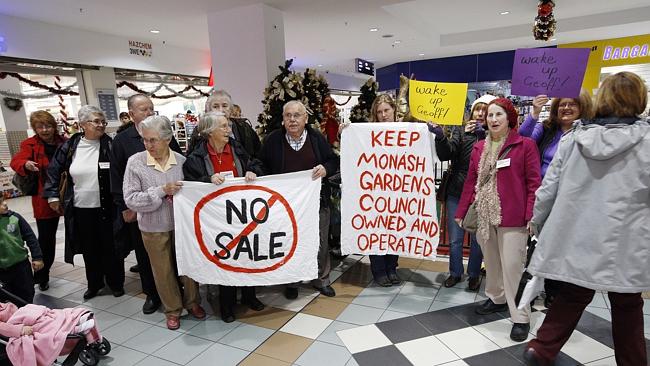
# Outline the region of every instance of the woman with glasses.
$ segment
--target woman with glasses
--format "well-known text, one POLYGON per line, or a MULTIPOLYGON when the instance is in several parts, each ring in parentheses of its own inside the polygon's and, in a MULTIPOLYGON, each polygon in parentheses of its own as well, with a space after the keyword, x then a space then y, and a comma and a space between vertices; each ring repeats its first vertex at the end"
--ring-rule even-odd
POLYGON ((88 287, 82 298, 87 299, 94 298, 103 287, 107 284, 115 297, 123 296, 124 292, 124 265, 123 256, 116 252, 113 242, 112 220, 113 216, 113 206, 110 190, 109 159, 112 140, 105 132, 107 122, 104 114, 98 107, 87 105, 81 107, 78 114, 79 125, 82 131, 75 134, 56 151, 47 171, 47 180, 43 195, 47 199, 52 210, 63 213, 65 222, 65 262, 72 264, 74 255, 83 254, 88 287), (59 198, 61 189, 63 202, 59 198))
POLYGON ((129 158, 124 175, 123 189, 124 199, 128 208, 136 212, 138 224, 146 251, 150 260, 156 287, 164 308, 168 329, 174 330, 180 328, 180 316, 184 307, 195 319, 202 319, 207 316, 200 304, 201 300, 198 289, 198 284, 190 277, 177 275, 174 239, 173 195, 179 192, 182 186, 183 174, 182 168, 186 158, 179 153, 172 151, 169 146, 173 136, 170 122, 166 117, 153 115, 147 118, 139 124, 144 145, 146 150, 135 154, 129 158))
MULTIPOLYGON (((542 122, 538 122, 542 108, 550 99, 545 95, 539 95, 534 98, 532 111, 527 117, 519 129, 520 135, 530 137, 536 141, 540 155, 541 167, 541 177, 543 178, 557 150, 562 135, 572 127, 575 120, 589 120, 592 116, 592 100, 590 95, 583 89, 578 98, 555 98, 551 101, 551 105, 549 118, 542 122)), ((545 306, 550 307, 557 291, 557 282, 549 279, 545 283, 545 306)))
MULTIPOLYGON (((189 155, 183 166, 185 181, 197 181, 219 185, 223 183, 227 177, 245 177, 246 181, 251 181, 262 174, 261 166, 259 161, 251 158, 243 147, 235 140, 230 137, 232 132, 228 119, 224 114, 216 112, 207 112, 200 117, 197 129, 200 139, 197 146, 189 155)), ((224 322, 229 323, 235 320, 234 307, 237 301, 237 287, 218 285, 221 317, 224 322)), ((265 306, 256 296, 255 286, 241 287, 241 303, 246 305, 254 311, 262 311, 265 306)), ((211 303, 215 296, 217 286, 208 284, 208 299, 211 303)))
POLYGON ((33 192, 22 192, 27 195, 32 195, 32 204, 34 216, 37 225, 39 245, 43 254, 45 267, 34 274, 34 282, 38 284, 41 291, 49 290, 49 277, 50 269, 54 261, 56 238, 56 233, 59 221, 60 213, 50 208, 46 199, 42 195, 46 179, 46 172, 49 164, 57 148, 65 142, 65 138, 57 133, 57 124, 54 117, 46 111, 40 110, 33 112, 30 116, 30 125, 35 135, 21 142, 19 152, 12 159, 10 165, 17 175, 25 176, 29 174, 35 174, 38 180, 37 189, 33 192))

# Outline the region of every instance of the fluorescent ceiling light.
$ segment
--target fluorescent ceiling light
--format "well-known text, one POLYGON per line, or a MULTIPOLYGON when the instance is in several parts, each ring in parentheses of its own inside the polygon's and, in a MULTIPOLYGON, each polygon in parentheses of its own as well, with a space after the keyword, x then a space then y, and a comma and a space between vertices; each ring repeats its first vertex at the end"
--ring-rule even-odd
POLYGON ((153 29, 154 30, 150 30, 150 33, 157 34, 161 32, 159 30, 153 29))
POLYGON ((511 13, 508 11, 503 11, 499 13, 501 14, 499 15, 507 15, 511 13))
POLYGON ((370 28, 369 31, 372 32, 377 32, 378 30, 378 28, 370 28))

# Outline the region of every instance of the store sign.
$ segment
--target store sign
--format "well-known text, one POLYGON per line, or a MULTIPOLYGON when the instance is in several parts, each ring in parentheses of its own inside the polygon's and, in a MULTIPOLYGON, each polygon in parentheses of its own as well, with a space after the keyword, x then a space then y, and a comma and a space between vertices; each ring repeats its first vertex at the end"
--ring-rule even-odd
POLYGON ((137 41, 129 40, 129 50, 131 55, 133 55, 145 57, 152 57, 152 44, 150 43, 137 41))
POLYGON ((641 57, 645 57, 649 55, 649 44, 643 44, 641 45, 637 44, 632 46, 618 47, 614 47, 610 45, 605 46, 603 54, 603 61, 611 60, 624 59, 641 57))

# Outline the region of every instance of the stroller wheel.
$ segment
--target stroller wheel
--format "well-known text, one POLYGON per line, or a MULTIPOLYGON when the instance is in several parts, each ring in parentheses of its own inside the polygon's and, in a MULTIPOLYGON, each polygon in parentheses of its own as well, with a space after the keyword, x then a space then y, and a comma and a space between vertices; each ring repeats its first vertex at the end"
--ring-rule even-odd
POLYGON ((102 338, 102 341, 95 344, 92 347, 96 353, 100 356, 104 356, 110 353, 110 352, 112 348, 110 343, 106 338, 102 338))
POLYGON ((95 366, 99 363, 99 358, 97 354, 94 350, 86 348, 86 349, 82 350, 79 355, 79 359, 84 365, 89 366, 95 366))

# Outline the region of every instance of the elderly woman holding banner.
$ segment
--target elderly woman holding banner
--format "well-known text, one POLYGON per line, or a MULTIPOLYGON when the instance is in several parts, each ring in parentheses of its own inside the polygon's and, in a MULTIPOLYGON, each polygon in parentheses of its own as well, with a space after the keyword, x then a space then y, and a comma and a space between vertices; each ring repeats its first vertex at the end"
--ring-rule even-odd
POLYGON ((137 212, 138 222, 145 248, 150 260, 156 286, 165 310, 168 328, 172 330, 180 328, 180 316, 184 306, 196 319, 205 319, 206 313, 202 307, 197 282, 186 276, 177 276, 174 245, 174 227, 172 197, 182 188, 183 173, 182 168, 185 158, 180 154, 172 151, 169 147, 172 136, 171 123, 166 117, 153 115, 140 122, 141 135, 146 150, 130 157, 126 167, 123 186, 124 199, 128 208, 137 212))
MULTIPOLYGON (((197 181, 219 185, 223 183, 226 177, 245 177, 246 181, 251 181, 263 173, 259 161, 250 158, 242 146, 230 136, 232 132, 228 119, 224 114, 216 112, 209 112, 201 115, 197 128, 200 139, 198 144, 188 157, 183 167, 186 181, 197 181)), ((235 318, 233 309, 237 299, 237 287, 219 285, 219 301, 222 320, 227 323, 233 322, 235 318)), ((259 311, 263 310, 265 306, 256 298, 255 287, 241 287, 242 295, 241 303, 249 306, 252 310, 259 311)), ((212 297, 216 289, 214 285, 208 285, 208 296, 212 297)))

